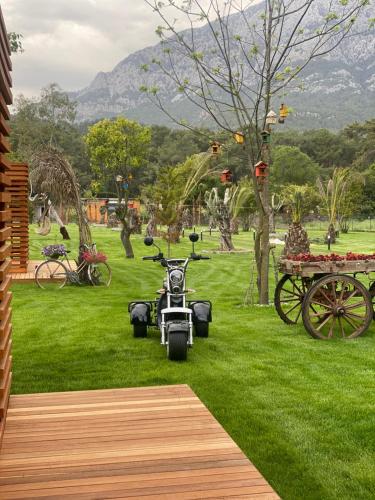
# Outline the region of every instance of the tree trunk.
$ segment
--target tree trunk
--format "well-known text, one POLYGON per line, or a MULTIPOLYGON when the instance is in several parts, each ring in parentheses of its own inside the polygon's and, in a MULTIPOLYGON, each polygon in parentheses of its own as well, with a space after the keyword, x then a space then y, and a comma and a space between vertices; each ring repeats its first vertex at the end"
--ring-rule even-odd
POLYGON ((221 200, 218 207, 217 220, 218 226, 220 233, 220 251, 234 251, 234 246, 232 241, 231 224, 231 219, 229 211, 221 200))
POLYGON ((263 305, 268 305, 269 301, 269 253, 270 249, 269 240, 269 212, 260 214, 255 243, 255 254, 258 272, 257 283, 259 298, 259 303, 263 305))
POLYGON ((231 233, 237 235, 239 234, 239 224, 240 222, 238 218, 236 217, 234 218, 232 218, 230 223, 231 233))
POLYGON ((300 223, 295 223, 295 222, 290 225, 287 233, 283 255, 297 255, 301 253, 310 253, 310 245, 307 233, 300 223))
POLYGON ((125 250, 126 256, 126 258, 134 258, 134 254, 132 246, 130 239, 131 234, 127 227, 126 221, 121 221, 122 225, 122 228, 120 236, 121 237, 121 241, 125 250))
POLYGON ((149 220, 149 221, 146 227, 146 236, 151 237, 153 237, 157 236, 157 224, 156 220, 154 216, 152 216, 149 220))
POLYGON ((326 233, 325 239, 325 243, 328 243, 328 236, 330 236, 330 243, 332 244, 336 243, 336 231, 334 225, 331 223, 328 228, 327 235, 326 233))

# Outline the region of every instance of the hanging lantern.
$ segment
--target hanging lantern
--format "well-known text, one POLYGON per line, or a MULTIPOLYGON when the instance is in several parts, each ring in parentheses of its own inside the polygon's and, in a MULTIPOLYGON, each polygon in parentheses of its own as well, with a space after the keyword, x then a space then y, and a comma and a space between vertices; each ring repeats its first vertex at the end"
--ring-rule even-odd
POLYGON ((220 176, 220 182, 224 184, 231 183, 233 178, 233 174, 230 169, 226 169, 224 170, 223 170, 220 176))
POLYGON ((133 175, 130 173, 129 172, 128 179, 130 182, 133 178, 133 175))
POLYGON ((272 110, 267 114, 266 120, 266 124, 268 125, 272 125, 277 123, 277 117, 276 113, 272 110))
POLYGON ((268 175, 268 171, 267 170, 268 166, 265 162, 261 161, 255 165, 255 175, 258 181, 258 182, 263 183, 265 179, 268 175))
POLYGON ((245 141, 245 137, 243 133, 238 131, 234 133, 233 136, 237 144, 243 145, 245 141))
POLYGON ((211 143, 212 154, 215 156, 218 156, 221 151, 221 143, 217 142, 219 141, 215 141, 211 143))
POLYGON ((271 141, 271 133, 265 130, 262 133, 261 131, 262 143, 265 144, 269 144, 271 141))
POLYGON ((286 105, 285 104, 281 104, 279 112, 279 123, 284 123, 289 113, 289 111, 286 105))

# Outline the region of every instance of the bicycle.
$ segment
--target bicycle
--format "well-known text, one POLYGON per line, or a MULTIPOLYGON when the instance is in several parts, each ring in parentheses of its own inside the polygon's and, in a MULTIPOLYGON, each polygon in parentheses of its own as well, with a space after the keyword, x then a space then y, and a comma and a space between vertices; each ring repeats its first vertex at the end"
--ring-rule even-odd
MULTIPOLYGON (((112 278, 112 271, 108 264, 104 261, 90 262, 84 259, 80 264, 76 263, 77 265, 76 269, 73 269, 67 254, 71 252, 67 250, 61 255, 62 259, 54 258, 49 258, 37 266, 35 270, 35 280, 38 286, 43 289, 62 289, 67 283, 79 285, 83 283, 79 276, 86 275, 89 282, 94 286, 109 286, 112 278)), ((80 249, 90 254, 95 261, 96 249, 96 244, 89 245, 83 245, 80 249)))

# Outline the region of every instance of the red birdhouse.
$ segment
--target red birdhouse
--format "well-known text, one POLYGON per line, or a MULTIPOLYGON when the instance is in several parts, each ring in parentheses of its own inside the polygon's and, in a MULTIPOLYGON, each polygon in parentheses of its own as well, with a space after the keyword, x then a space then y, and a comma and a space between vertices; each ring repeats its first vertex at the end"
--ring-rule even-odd
POLYGON ((225 184, 227 183, 231 183, 233 178, 233 174, 230 169, 226 169, 224 170, 223 170, 220 176, 220 179, 221 183, 225 184))
POLYGON ((265 162, 261 161, 255 165, 255 175, 260 182, 261 182, 265 179, 264 178, 268 176, 268 172, 267 170, 268 166, 265 162))

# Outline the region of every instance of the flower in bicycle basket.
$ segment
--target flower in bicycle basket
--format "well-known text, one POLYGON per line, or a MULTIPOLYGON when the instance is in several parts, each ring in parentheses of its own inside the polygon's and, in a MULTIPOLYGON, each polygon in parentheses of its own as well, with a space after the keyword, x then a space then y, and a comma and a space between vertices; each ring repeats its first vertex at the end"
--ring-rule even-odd
POLYGON ((82 253, 82 257, 86 262, 94 264, 97 263, 106 262, 107 260, 107 256, 103 253, 99 252, 95 253, 91 253, 87 251, 86 251, 82 253))
POLYGON ((66 249, 65 245, 61 244, 56 244, 54 245, 48 245, 43 248, 41 252, 45 257, 57 257, 62 256, 66 254, 66 249))

